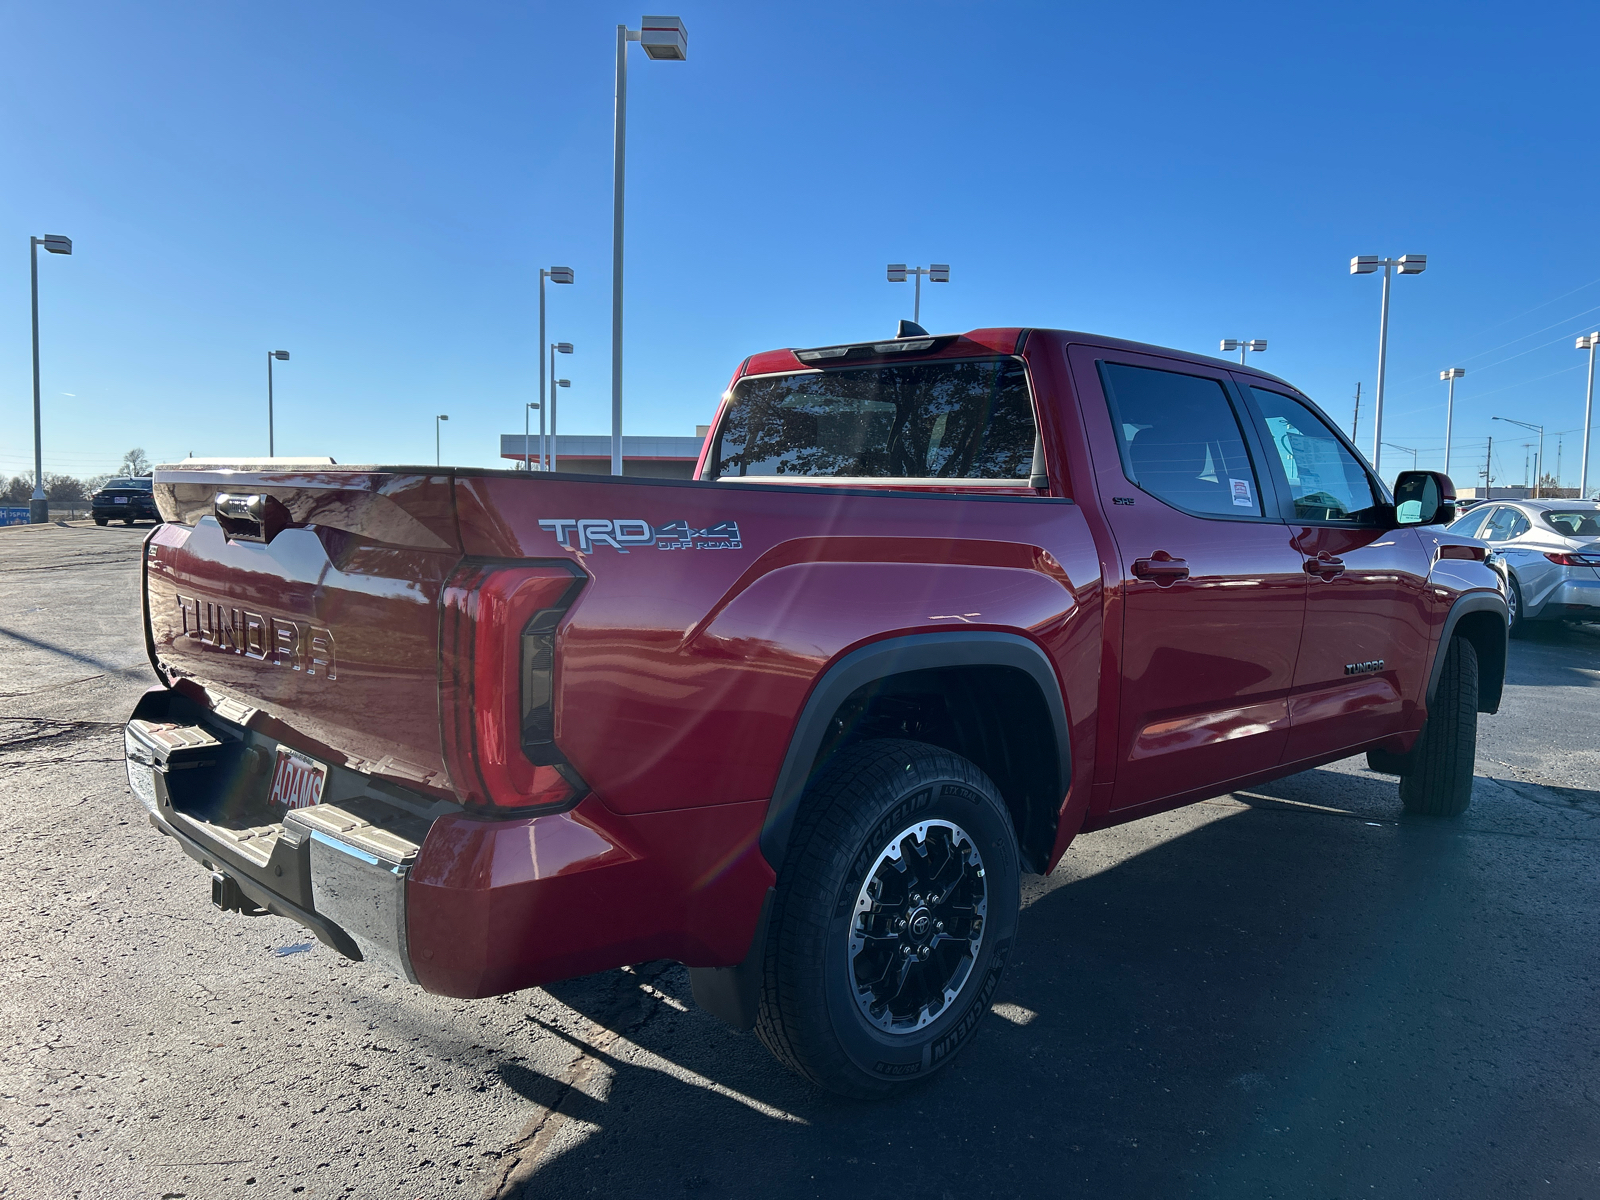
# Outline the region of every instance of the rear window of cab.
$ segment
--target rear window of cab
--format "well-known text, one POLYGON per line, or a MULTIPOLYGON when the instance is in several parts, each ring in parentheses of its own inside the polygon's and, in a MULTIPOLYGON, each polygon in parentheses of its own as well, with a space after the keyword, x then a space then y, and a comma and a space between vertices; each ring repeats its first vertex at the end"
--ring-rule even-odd
POLYGON ((1028 481, 1033 463, 1035 420, 1025 369, 1017 358, 985 360, 931 361, 830 369, 743 379, 735 386, 713 456, 713 474, 720 478, 805 477, 1028 481))

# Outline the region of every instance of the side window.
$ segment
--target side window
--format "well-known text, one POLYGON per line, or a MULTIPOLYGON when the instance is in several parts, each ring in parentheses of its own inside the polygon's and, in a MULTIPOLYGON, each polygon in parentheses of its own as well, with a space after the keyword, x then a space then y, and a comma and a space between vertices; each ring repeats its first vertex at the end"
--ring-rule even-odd
POLYGON ((1262 515, 1259 487, 1234 409, 1222 384, 1215 379, 1101 361, 1100 369, 1126 477, 1141 489, 1178 508, 1197 513, 1233 517, 1262 515))
POLYGON ((1377 500, 1365 468, 1317 414, 1299 400, 1254 386, 1250 389, 1263 413, 1268 431, 1288 480, 1296 519, 1359 524, 1369 520, 1377 500))
POLYGON ((1508 540, 1520 537, 1530 531, 1531 524, 1528 518, 1519 510, 1511 509, 1512 520, 1508 536, 1508 540))
POLYGON ((1513 531, 1517 516, 1516 510, 1506 507, 1499 507, 1494 512, 1481 535, 1484 540, 1494 542, 1507 540, 1515 535, 1513 531))
POLYGON ((1448 527, 1448 531, 1455 535, 1469 537, 1478 537, 1485 518, 1494 510, 1487 508, 1478 508, 1469 512, 1448 527))

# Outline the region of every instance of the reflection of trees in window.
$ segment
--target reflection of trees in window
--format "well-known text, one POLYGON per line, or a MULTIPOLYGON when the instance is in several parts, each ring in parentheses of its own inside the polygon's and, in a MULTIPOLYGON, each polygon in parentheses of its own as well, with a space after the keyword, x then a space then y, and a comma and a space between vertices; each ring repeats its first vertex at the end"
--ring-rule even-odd
POLYGON ((766 475, 927 478, 1017 478, 1029 475, 1034 437, 1034 421, 1023 367, 1010 361, 889 365, 752 379, 739 384, 721 435, 717 474, 727 476, 766 475))

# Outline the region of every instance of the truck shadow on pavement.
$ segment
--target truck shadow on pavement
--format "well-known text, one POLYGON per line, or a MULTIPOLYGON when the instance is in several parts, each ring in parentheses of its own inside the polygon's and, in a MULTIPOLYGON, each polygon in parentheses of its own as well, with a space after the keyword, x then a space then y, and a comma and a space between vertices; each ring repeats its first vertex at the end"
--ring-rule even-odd
MULTIPOLYGON (((558 1082, 506 1062, 501 1079, 549 1113, 525 1137, 497 1195, 892 1195, 897 1199, 1020 1195, 1025 1189, 1117 1196, 1484 1196, 1538 1186, 1561 1195, 1593 1182, 1575 1163, 1600 1128, 1600 1091, 1574 1090, 1569 1065, 1600 1053, 1585 976, 1599 964, 1593 940, 1561 921, 1530 920, 1530 909, 1557 905, 1568 874, 1579 892, 1594 850, 1504 830, 1520 797, 1481 777, 1470 824, 1401 818, 1391 778, 1314 770, 1238 797, 1221 817, 1090 874, 1070 854, 1023 916, 1018 948, 992 1017, 964 1055, 927 1085, 891 1101, 861 1105, 822 1094, 781 1070, 752 1034, 735 1033, 692 1006, 683 968, 657 963, 549 987, 550 994, 608 1031, 585 1039, 545 1026, 585 1055, 572 1082, 558 1082)), ((1600 816, 1600 794, 1588 793, 1576 807, 1600 816)))

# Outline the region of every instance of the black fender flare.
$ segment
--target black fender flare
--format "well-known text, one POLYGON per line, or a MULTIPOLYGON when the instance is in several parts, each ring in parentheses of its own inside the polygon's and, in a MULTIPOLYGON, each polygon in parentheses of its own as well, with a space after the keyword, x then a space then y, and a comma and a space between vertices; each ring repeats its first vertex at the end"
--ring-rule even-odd
POLYGON ((854 691, 877 680, 912 671, 965 666, 999 666, 1020 669, 1034 680, 1049 711, 1055 735, 1058 764, 1057 795, 1064 797, 1071 780, 1070 740, 1065 705, 1053 663, 1037 644, 1019 634, 985 631, 954 631, 907 635, 870 643, 842 656, 819 677, 797 719, 774 789, 759 839, 761 852, 776 873, 781 869, 796 816, 814 762, 835 712, 854 691))
POLYGON ((1431 665, 1425 697, 1425 707, 1431 711, 1442 671, 1445 655, 1460 620, 1467 615, 1480 612, 1491 612, 1500 619, 1501 641, 1498 668, 1499 675, 1490 693, 1480 682, 1479 711, 1491 713, 1497 711, 1504 679, 1509 633, 1509 610, 1505 599, 1498 591, 1473 591, 1458 597, 1451 606, 1438 640, 1431 665), (1488 695, 1490 702, 1486 705, 1483 698, 1488 695))
MULTIPOLYGON (((954 631, 898 636, 868 644, 842 656, 819 677, 797 719, 775 786, 759 839, 760 850, 775 872, 780 870, 811 770, 833 717, 847 698, 864 685, 905 672, 963 666, 1011 667, 1033 678, 1049 711, 1056 742, 1058 769, 1056 794, 1064 797, 1071 781, 1069 730, 1063 696, 1052 661, 1038 645, 1017 633, 954 631)), ((776 888, 767 889, 751 945, 742 963, 728 967, 689 967, 693 996, 699 1006, 736 1028, 749 1030, 756 1022, 767 937, 776 888)))

